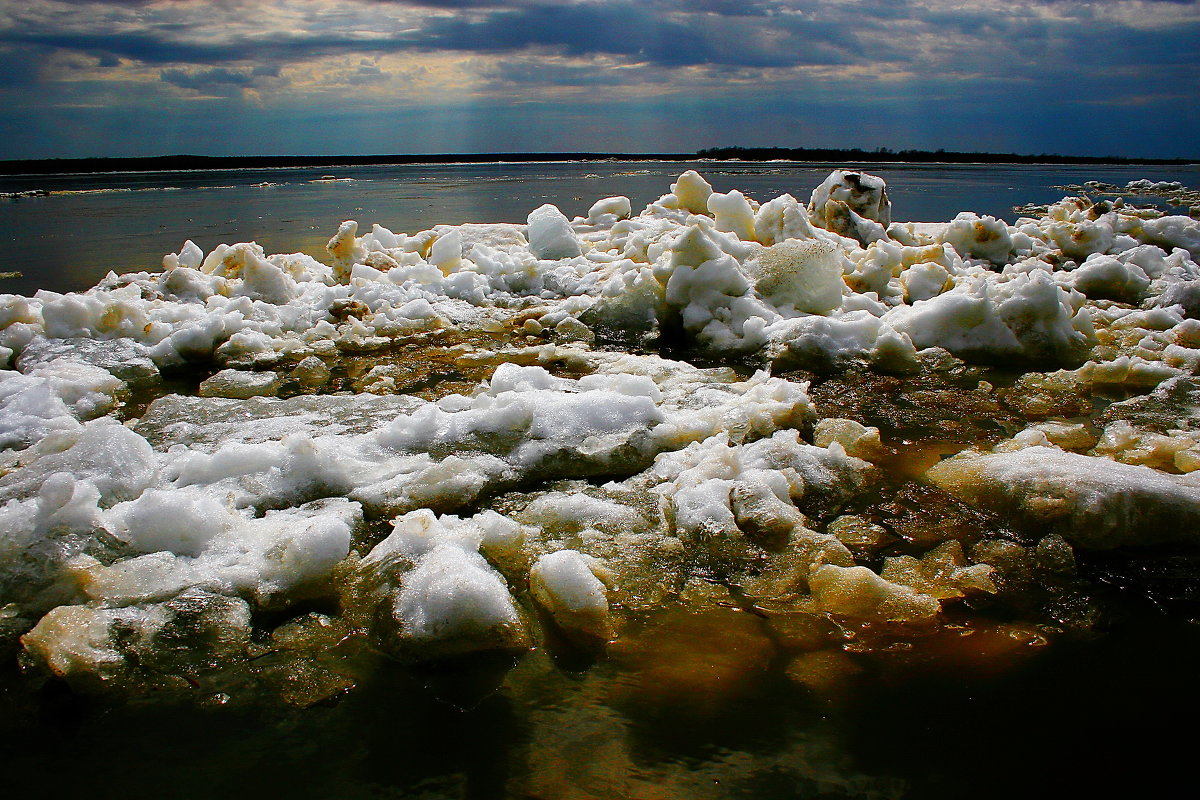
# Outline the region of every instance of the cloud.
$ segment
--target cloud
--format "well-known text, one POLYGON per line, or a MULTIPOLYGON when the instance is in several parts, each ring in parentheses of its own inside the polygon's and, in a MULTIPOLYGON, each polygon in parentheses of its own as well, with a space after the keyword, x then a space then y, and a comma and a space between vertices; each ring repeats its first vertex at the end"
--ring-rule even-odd
POLYGON ((743 5, 737 14, 730 14, 730 4, 718 0, 694 6, 662 2, 601 2, 522 6, 476 15, 461 15, 430 20, 418 40, 419 46, 494 53, 519 52, 535 46, 574 56, 615 55, 668 67, 704 64, 769 67, 805 64, 842 64, 865 58, 854 28, 799 15, 769 16, 766 12, 776 4, 743 5))
POLYGON ((206 95, 221 96, 236 93, 262 85, 265 79, 278 78, 282 72, 278 65, 261 65, 247 68, 231 69, 222 67, 200 68, 174 68, 161 70, 160 77, 166 83, 183 89, 190 90, 206 95))
POLYGON ((1053 41, 1055 49, 1033 54, 1049 72, 1066 66, 1061 51, 1149 55, 1154 51, 1132 34, 1143 33, 1175 51, 1200 21, 1195 2, 1164 0, 1082 3, 1071 0, 963 4, 943 0, 867 2, 755 0, 666 0, 502 3, 489 0, 380 0, 337 3, 320 0, 281 0, 259 3, 177 1, 169 4, 37 0, 0 13, 0 43, 91 54, 112 65, 116 58, 172 67, 183 65, 230 66, 252 61, 284 64, 332 55, 444 52, 523 55, 537 50, 575 57, 610 56, 669 69, 697 65, 762 68, 877 63, 884 67, 919 65, 935 76, 961 62, 987 64, 986 53, 1021 51, 1029 56, 1032 43, 1053 41), (1155 17, 1172 16, 1170 29, 1152 24, 1155 17), (1155 9, 1177 8, 1170 16, 1155 9))
POLYGON ((256 113, 320 114, 332 104, 380 121, 402 106, 418 116, 462 113, 461 108, 533 103, 544 119, 568 120, 556 102, 578 109, 671 106, 675 113, 770 120, 782 136, 798 128, 770 109, 838 109, 843 126, 886 130, 882 119, 902 112, 940 122, 982 107, 1047 117, 1072 104, 1093 109, 1079 119, 1098 127, 1106 107, 1114 114, 1137 114, 1149 136, 1162 114, 1195 121, 1200 101, 1200 5, 1194 0, 975 0, 626 0, 213 0, 30 0, 0 5, 0 98, 19 129, 22 119, 49 119, 54 107, 158 108, 167 116, 207 104, 227 109, 241 103, 256 113))

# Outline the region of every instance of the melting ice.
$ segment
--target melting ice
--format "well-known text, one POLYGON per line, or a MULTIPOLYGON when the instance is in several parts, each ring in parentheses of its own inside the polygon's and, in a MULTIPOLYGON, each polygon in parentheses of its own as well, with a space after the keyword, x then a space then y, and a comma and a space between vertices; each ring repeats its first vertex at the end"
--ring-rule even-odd
POLYGON ((531 211, 527 224, 444 225, 410 234, 345 221, 328 244, 328 264, 300 254, 269 255, 251 241, 203 251, 189 240, 154 273, 111 274, 86 293, 0 297, 0 595, 7 636, 31 663, 79 685, 141 689, 177 676, 244 663, 254 646, 256 615, 321 600, 336 607, 340 632, 356 631, 381 652, 410 663, 539 646, 550 629, 581 646, 604 648, 631 618, 671 603, 708 603, 713 596, 840 625, 926 631, 963 600, 1020 589, 1037 569, 1070 571, 1073 551, 1193 540, 1200 499, 1200 391, 1191 378, 1200 366, 1200 221, 1072 197, 1014 225, 964 212, 946 223, 896 222, 881 178, 839 169, 802 201, 788 194, 761 203, 738 192, 719 193, 692 170, 635 216, 627 197, 602 198, 572 221, 550 204, 531 211), (978 510, 1003 530, 964 536, 953 524, 909 536, 864 499, 895 490, 887 469, 913 443, 882 439, 880 428, 825 412, 806 378, 861 371, 917 384, 977 364, 1026 371, 1015 401, 1028 423, 932 467, 922 484, 948 507, 978 510), (647 353, 666 343, 702 363, 754 364, 757 372, 699 366, 647 353), (193 394, 170 393, 176 375, 204 377, 193 394), (1098 391, 1129 397, 1101 412, 1087 403, 1098 391), (388 360, 399 346, 414 359, 388 360))

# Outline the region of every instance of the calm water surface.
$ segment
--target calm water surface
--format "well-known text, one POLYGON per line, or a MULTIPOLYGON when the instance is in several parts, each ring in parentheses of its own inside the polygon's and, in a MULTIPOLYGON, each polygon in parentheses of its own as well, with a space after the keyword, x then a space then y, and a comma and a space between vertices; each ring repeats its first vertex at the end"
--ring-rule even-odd
MULTIPOLYGON (((627 195, 636 210, 667 192, 676 175, 695 166, 720 191, 737 189, 762 202, 787 192, 804 201, 835 165, 724 162, 680 163, 590 162, 586 163, 372 166, 329 168, 127 173, 0 178, 0 193, 44 189, 50 196, 0 200, 0 272, 19 271, 24 277, 0 282, 0 291, 29 294, 40 288, 72 292, 90 287, 109 270, 124 272, 161 269, 161 258, 190 238, 207 252, 220 243, 256 241, 269 252, 303 252, 324 259, 324 246, 343 220, 356 219, 364 232, 375 222, 398 232, 414 233, 440 223, 523 222, 530 211, 546 202, 557 204, 568 216, 583 215, 595 200, 612 195, 627 195), (349 180, 318 182, 326 174, 349 180)), ((1064 196, 1052 186, 1096 180, 1122 185, 1133 179, 1178 180, 1189 186, 1200 186, 1200 167, 1100 166, 858 165, 886 179, 897 221, 946 221, 962 210, 1014 220, 1013 205, 1052 202, 1064 196)))

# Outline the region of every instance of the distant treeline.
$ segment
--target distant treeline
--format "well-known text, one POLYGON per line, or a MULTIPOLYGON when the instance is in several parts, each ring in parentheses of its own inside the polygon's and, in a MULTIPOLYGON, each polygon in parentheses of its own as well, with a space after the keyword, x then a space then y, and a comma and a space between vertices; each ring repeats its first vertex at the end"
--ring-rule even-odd
POLYGON ((723 159, 753 161, 786 160, 817 162, 864 162, 1070 164, 1145 164, 1178 165, 1196 163, 1196 159, 1165 159, 1104 156, 1025 155, 1010 153, 977 153, 950 151, 896 150, 878 148, 874 150, 811 148, 749 148, 736 146, 704 149, 693 153, 539 153, 341 155, 333 156, 221 156, 175 155, 149 157, 85 158, 0 160, 0 175, 235 169, 303 167, 321 168, 393 164, 602 161, 687 161, 699 159, 723 159))
POLYGON ((804 148, 749 148, 733 146, 702 149, 695 154, 698 159, 728 159, 754 161, 779 160, 818 161, 940 163, 1036 164, 1143 164, 1182 165, 1196 163, 1197 159, 1138 158, 1114 156, 1070 156, 1054 154, 1035 155, 1006 153, 959 152, 940 149, 935 151, 915 150, 894 150, 882 147, 873 150, 804 148))

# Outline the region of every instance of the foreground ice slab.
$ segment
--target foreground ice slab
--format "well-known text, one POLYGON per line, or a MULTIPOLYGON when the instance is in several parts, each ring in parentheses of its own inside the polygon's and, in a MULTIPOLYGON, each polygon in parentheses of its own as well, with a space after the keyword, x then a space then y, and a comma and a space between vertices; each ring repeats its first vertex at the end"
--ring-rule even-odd
POLYGON ((929 470, 928 479, 961 499, 1013 516, 1023 524, 1058 533, 1073 543, 1087 548, 1106 549, 1129 544, 1147 545, 1175 541, 1196 541, 1200 513, 1200 487, 1174 476, 1144 466, 1116 463, 1108 459, 1077 454, 1046 447, 1031 447, 1013 452, 989 454, 965 454, 942 462, 929 470))
POLYGON ((1193 377, 1200 369, 1200 222, 1070 197, 1014 224, 965 212, 946 222, 898 222, 880 177, 840 169, 812 191, 761 199, 715 188, 691 170, 640 212, 624 196, 602 198, 575 220, 546 204, 520 224, 443 225, 409 234, 347 220, 328 242, 329 263, 237 242, 205 253, 191 241, 164 259, 164 272, 109 276, 87 292, 0 298, 0 607, 31 661, 79 685, 143 689, 233 664, 250 670, 261 623, 321 603, 323 622, 295 623, 328 650, 350 636, 407 663, 524 651, 531 647, 605 647, 629 624, 675 605, 751 609, 789 659, 799 649, 824 664, 833 645, 812 631, 842 630, 845 641, 938 629, 949 606, 986 594, 1003 603, 1073 576, 1075 551, 1191 541, 1200 506, 1200 416, 1193 377), (735 371, 645 354, 657 345, 735 371), (930 459, 977 445, 927 470, 930 459))

